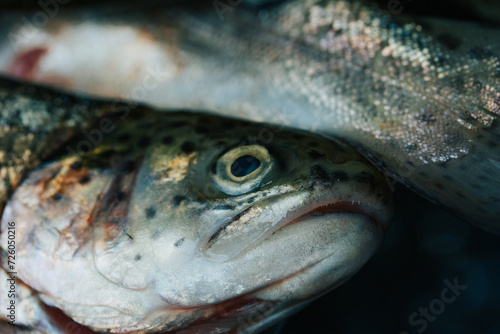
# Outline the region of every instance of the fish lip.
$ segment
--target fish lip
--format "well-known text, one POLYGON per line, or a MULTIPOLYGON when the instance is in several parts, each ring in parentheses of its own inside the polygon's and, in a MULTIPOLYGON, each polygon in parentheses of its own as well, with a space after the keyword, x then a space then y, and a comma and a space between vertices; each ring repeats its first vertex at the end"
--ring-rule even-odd
POLYGON ((358 202, 339 201, 320 205, 316 205, 311 209, 298 209, 293 212, 292 215, 297 217, 290 220, 278 229, 279 230, 285 228, 290 225, 302 221, 307 220, 307 217, 316 213, 318 213, 318 216, 323 214, 326 215, 337 213, 351 213, 362 214, 370 217, 375 223, 379 223, 374 215, 364 208, 364 206, 358 202))
MULTIPOLYGON (((332 196, 331 191, 324 191, 316 201, 312 200, 310 204, 304 206, 299 208, 289 210, 286 216, 277 225, 279 226, 278 230, 301 220, 307 216, 316 212, 322 212, 326 214, 331 213, 357 213, 365 215, 371 218, 374 222, 382 227, 387 228, 390 220, 377 211, 382 211, 383 206, 378 203, 373 203, 369 201, 337 199, 332 196)), ((233 217, 222 229, 234 223, 237 223, 243 215, 255 206, 249 206, 233 217)), ((271 204, 289 196, 301 192, 301 189, 284 194, 275 195, 269 198, 271 204)))
POLYGON ((323 212, 324 214, 347 213, 360 214, 368 217, 373 224, 382 230, 386 230, 389 226, 392 215, 387 213, 392 211, 390 206, 386 206, 382 200, 374 197, 361 200, 364 195, 358 197, 339 198, 334 188, 326 186, 321 186, 321 188, 317 188, 318 192, 312 195, 304 188, 292 190, 285 193, 276 194, 265 199, 260 203, 246 207, 233 217, 219 227, 204 244, 204 252, 208 251, 211 247, 219 241, 219 237, 225 229, 239 223, 245 223, 241 220, 253 219, 255 214, 252 210, 258 211, 263 207, 268 207, 281 201, 285 202, 289 200, 292 202, 281 219, 276 222, 272 227, 265 231, 259 236, 248 240, 248 245, 225 258, 225 261, 244 254, 249 249, 257 245, 280 230, 296 222, 302 221, 316 212, 323 212), (295 195, 299 197, 298 201, 293 203, 295 195), (303 205, 304 201, 309 204, 303 205))

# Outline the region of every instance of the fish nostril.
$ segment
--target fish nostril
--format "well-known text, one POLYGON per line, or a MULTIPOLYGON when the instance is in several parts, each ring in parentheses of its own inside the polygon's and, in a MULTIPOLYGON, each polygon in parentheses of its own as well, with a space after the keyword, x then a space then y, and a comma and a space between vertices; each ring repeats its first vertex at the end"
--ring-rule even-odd
POLYGON ((311 174, 316 176, 323 180, 327 180, 331 179, 331 178, 325 170, 324 168, 318 165, 313 165, 311 168, 311 174))

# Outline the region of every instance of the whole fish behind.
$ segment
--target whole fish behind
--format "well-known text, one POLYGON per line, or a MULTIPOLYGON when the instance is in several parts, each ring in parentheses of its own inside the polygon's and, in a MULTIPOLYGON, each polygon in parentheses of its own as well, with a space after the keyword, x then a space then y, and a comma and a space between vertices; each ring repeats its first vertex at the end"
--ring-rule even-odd
MULTIPOLYGON (((357 271, 377 249, 392 214, 392 195, 385 177, 358 153, 346 144, 300 131, 195 113, 160 113, 140 106, 128 114, 118 113, 97 121, 31 172, 10 198, 2 217, 2 249, 7 250, 5 232, 9 221, 16 221, 17 245, 17 272, 22 282, 34 290, 42 302, 62 310, 73 319, 97 331, 117 332, 149 332, 204 333, 213 330, 226 334, 243 329, 255 334, 299 308, 306 302, 341 284, 357 271)), ((27 316, 23 325, 31 326, 36 320, 27 316)), ((101 102, 97 108, 107 109, 101 102)))
POLYGON ((104 96, 125 96, 164 107, 201 109, 248 119, 277 123, 343 138, 355 145, 391 176, 460 217, 491 231, 498 231, 500 166, 498 116, 500 112, 500 73, 498 28, 479 24, 419 17, 417 22, 400 14, 389 15, 381 9, 361 2, 308 0, 292 1, 261 11, 248 10, 241 6, 220 16, 213 6, 168 6, 127 16, 122 13, 116 16, 73 12, 66 17, 62 13, 40 28, 30 27, 15 17, 12 25, 5 21, 6 38, 2 55, 4 70, 25 78, 104 96))

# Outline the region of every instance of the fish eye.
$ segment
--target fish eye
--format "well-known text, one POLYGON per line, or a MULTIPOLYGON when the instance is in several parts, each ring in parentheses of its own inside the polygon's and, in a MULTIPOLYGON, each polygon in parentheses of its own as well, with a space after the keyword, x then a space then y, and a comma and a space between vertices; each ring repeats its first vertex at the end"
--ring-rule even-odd
POLYGON ((213 178, 218 188, 228 195, 238 195, 246 193, 257 188, 265 177, 274 168, 274 160, 270 155, 268 151, 265 147, 258 145, 248 145, 234 148, 222 155, 217 161, 215 167, 215 172, 213 178))

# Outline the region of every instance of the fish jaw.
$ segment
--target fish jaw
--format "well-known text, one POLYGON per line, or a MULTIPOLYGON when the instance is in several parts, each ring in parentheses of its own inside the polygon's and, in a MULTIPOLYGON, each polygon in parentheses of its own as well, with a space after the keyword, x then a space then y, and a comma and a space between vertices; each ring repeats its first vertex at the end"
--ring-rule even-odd
POLYGON ((323 187, 314 183, 313 186, 317 192, 312 195, 310 190, 291 190, 287 193, 285 189, 280 189, 279 193, 255 205, 250 206, 240 213, 214 233, 204 247, 204 251, 213 261, 228 261, 248 249, 255 248, 262 241, 267 238, 272 238, 279 230, 287 228, 291 225, 311 221, 310 228, 315 228, 315 223, 324 222, 329 222, 334 225, 338 219, 345 220, 345 213, 351 213, 350 217, 355 221, 366 218, 376 225, 380 226, 384 230, 388 227, 391 215, 388 207, 381 209, 380 204, 375 198, 370 198, 367 193, 360 191, 342 198, 344 191, 335 187, 323 186, 324 190, 317 190, 323 187))
MULTIPOLYGON (((290 263, 296 257, 297 249, 303 249, 302 253, 313 252, 314 247, 320 248, 319 243, 334 242, 329 247, 330 254, 305 267, 300 271, 282 279, 270 282, 267 286, 237 297, 222 302, 199 307, 173 308, 180 312, 191 314, 202 311, 206 316, 198 319, 176 333, 188 334, 217 333, 258 333, 301 309, 314 299, 344 283, 359 270, 378 248, 384 233, 382 228, 365 215, 351 214, 341 214, 333 220, 320 217, 301 220, 281 229, 271 237, 266 239, 259 244, 261 256, 250 251, 241 257, 260 263, 266 248, 276 250, 276 243, 280 242, 283 246, 278 253, 288 254, 290 263), (296 241, 300 235, 321 241, 315 244, 305 244, 296 241)), ((257 277, 248 275, 248 279, 256 279, 257 277)), ((165 325, 164 329, 169 330, 172 328, 165 325)))
MULTIPOLYGON (((198 320, 179 333, 207 333, 216 328, 222 333, 240 333, 243 329, 245 333, 256 333, 295 312, 315 298, 337 287, 346 281, 360 269, 378 248, 384 234, 384 228, 367 215, 359 213, 327 213, 314 216, 307 215, 287 224, 248 250, 237 256, 241 262, 258 264, 260 272, 251 274, 251 269, 243 273, 249 280, 257 280, 266 275, 266 271, 275 270, 283 270, 291 264, 301 269, 279 279, 267 279, 267 285, 235 298, 202 307, 192 306, 184 309, 190 312, 197 310, 211 310, 212 316, 198 320), (273 254, 275 260, 266 265, 268 254, 273 254)), ((234 266, 226 272, 246 270, 234 266)))

